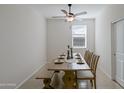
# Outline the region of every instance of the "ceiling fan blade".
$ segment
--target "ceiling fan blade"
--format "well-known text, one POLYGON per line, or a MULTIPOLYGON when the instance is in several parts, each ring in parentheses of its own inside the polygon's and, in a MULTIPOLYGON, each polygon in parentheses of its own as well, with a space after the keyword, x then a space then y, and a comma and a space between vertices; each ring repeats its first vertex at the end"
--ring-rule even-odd
POLYGON ((65 14, 68 15, 68 12, 67 11, 62 9, 61 11, 65 14))
POLYGON ((67 16, 52 16, 52 18, 65 18, 67 16))
POLYGON ((83 15, 88 13, 86 12, 85 10, 84 12, 76 13, 75 16, 78 16, 83 15))

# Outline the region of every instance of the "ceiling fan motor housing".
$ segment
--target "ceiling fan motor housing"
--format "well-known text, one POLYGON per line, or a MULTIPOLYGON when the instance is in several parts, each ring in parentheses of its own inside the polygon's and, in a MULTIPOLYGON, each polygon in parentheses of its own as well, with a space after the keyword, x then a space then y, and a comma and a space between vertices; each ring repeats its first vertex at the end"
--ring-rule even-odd
POLYGON ((74 17, 74 14, 73 13, 69 13, 68 17, 74 17))

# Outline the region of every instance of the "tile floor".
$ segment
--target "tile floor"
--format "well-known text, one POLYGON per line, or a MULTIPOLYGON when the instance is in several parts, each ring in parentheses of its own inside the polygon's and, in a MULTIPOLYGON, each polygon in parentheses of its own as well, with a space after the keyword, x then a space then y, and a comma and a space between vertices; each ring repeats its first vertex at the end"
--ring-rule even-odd
MULTIPOLYGON (((121 87, 115 82, 110 79, 99 69, 97 69, 97 78, 96 76, 97 84, 97 89, 122 89, 122 87, 121 87)), ((19 89, 42 89, 43 85, 43 81, 41 80, 37 80, 35 79, 35 75, 33 76, 20 87, 19 89)), ((90 82, 88 81, 84 81, 80 80, 79 82, 78 80, 79 88, 80 89, 91 89, 90 82)), ((62 84, 58 84, 60 85, 55 88, 60 89, 62 88, 62 84)))

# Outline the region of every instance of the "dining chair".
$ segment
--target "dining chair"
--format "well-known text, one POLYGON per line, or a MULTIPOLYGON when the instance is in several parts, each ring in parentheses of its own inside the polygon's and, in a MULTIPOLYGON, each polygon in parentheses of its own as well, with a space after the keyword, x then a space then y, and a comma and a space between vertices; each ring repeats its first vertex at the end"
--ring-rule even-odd
POLYGON ((91 70, 82 71, 78 71, 77 74, 77 80, 90 80, 92 88, 94 85, 95 90, 96 88, 96 70, 98 62, 100 56, 93 54, 91 58, 91 70))
POLYGON ((91 52, 88 50, 86 50, 84 57, 85 60, 90 67, 91 63, 91 58, 93 54, 93 52, 91 52))
POLYGON ((86 50, 84 56, 85 61, 87 62, 88 56, 88 51, 90 50, 86 50))

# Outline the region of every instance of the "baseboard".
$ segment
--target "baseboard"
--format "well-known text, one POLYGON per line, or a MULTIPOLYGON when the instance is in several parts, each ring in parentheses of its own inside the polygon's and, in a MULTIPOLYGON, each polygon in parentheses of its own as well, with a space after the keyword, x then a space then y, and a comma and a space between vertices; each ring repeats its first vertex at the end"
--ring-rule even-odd
POLYGON ((20 87, 28 80, 36 73, 46 64, 44 64, 40 66, 32 73, 25 79, 19 84, 14 88, 17 89, 20 87))
POLYGON ((124 87, 124 80, 121 79, 116 76, 116 83, 118 81, 119 84, 123 87, 124 87))

